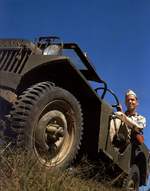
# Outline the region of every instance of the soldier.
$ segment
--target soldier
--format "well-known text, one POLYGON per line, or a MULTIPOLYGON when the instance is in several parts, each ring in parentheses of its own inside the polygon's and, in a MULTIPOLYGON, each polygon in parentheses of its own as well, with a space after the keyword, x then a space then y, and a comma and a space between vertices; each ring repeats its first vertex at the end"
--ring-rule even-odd
MULTIPOLYGON (((138 105, 139 105, 137 95, 132 90, 128 90, 125 96, 125 102, 127 109, 125 113, 122 112, 122 107, 120 105, 120 109, 121 111, 115 112, 116 119, 111 120, 110 125, 110 136, 112 144, 116 145, 115 144, 115 140, 120 133, 121 136, 120 141, 122 138, 122 142, 124 142, 128 139, 129 141, 131 138, 131 130, 133 129, 136 134, 138 134, 142 132, 144 127, 146 126, 146 120, 143 116, 138 114, 136 110, 138 105)), ((120 144, 119 142, 118 144, 120 144)))

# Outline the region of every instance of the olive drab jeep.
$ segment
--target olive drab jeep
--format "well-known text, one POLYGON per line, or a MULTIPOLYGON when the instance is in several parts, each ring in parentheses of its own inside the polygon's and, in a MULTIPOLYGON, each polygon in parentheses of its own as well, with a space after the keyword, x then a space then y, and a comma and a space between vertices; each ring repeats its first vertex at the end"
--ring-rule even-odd
POLYGON ((120 186, 138 191, 139 186, 146 184, 149 171, 149 153, 147 148, 144 143, 140 144, 136 142, 131 142, 125 148, 123 153, 119 153, 111 143, 109 134, 110 124, 110 120, 115 108, 117 108, 119 103, 117 97, 112 91, 107 88, 107 83, 99 77, 94 67, 85 53, 80 48, 76 43, 64 43, 57 37, 41 37, 34 42, 20 39, 0 39, 0 119, 2 139, 6 136, 6 140, 11 142, 16 147, 22 147, 32 152, 39 162, 51 169, 63 168, 67 168, 77 156, 80 151, 92 158, 93 157, 101 158, 106 166, 111 166, 111 176, 112 182, 120 181, 120 186), (109 92, 117 100, 113 106, 104 99, 109 92), (97 87, 94 87, 91 82, 95 83, 97 87))

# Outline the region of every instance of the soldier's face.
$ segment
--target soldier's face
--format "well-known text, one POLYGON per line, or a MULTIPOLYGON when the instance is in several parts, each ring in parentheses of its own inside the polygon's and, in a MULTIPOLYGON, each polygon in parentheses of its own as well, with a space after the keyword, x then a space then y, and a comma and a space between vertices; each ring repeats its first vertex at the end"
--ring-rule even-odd
POLYGON ((135 96, 133 95, 128 95, 127 97, 126 95, 125 102, 126 106, 128 111, 132 111, 135 110, 138 105, 138 102, 135 96))

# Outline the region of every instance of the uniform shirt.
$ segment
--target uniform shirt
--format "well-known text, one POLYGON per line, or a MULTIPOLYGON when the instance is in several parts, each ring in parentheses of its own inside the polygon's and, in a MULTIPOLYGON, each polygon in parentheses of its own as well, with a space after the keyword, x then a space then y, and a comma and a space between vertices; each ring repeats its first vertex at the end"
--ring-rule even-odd
POLYGON ((117 131, 123 130, 124 132, 124 128, 121 127, 127 127, 125 131, 125 133, 127 129, 128 134, 129 135, 127 135, 130 140, 131 136, 130 138, 131 135, 131 130, 133 126, 133 124, 134 123, 135 128, 137 125, 139 129, 142 130, 143 130, 143 129, 146 125, 146 121, 145 117, 142 117, 144 116, 138 114, 138 113, 133 114, 135 115, 129 115, 128 112, 125 112, 125 114, 121 112, 115 112, 116 118, 113 118, 110 122, 110 138, 112 143, 114 136, 119 132, 117 131), (126 118, 130 119, 128 121, 128 122, 130 121, 131 123, 127 123, 126 118), (131 124, 132 124, 132 126, 130 126, 131 124), (127 125, 122 125, 125 124, 127 125), (124 117, 125 116, 127 117, 124 117))
POLYGON ((139 127, 141 130, 145 127, 146 127, 146 120, 144 116, 143 118, 143 116, 138 114, 138 113, 133 114, 135 115, 128 115, 126 111, 125 115, 126 114, 128 118, 132 119, 132 121, 136 123, 139 127))

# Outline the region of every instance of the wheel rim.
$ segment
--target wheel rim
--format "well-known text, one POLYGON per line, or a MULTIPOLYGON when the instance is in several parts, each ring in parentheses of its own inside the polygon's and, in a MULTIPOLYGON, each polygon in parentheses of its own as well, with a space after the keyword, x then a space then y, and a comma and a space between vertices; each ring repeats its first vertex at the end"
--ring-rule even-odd
POLYGON ((134 181, 135 180, 130 180, 128 184, 128 191, 136 191, 136 185, 134 181))
POLYGON ((45 166, 51 167, 56 166, 63 162, 66 159, 73 144, 75 130, 74 123, 74 116, 72 115, 73 111, 69 104, 65 101, 60 100, 56 100, 52 102, 46 105, 46 106, 41 113, 37 124, 34 129, 34 150, 37 156, 41 163, 47 165, 45 166))

